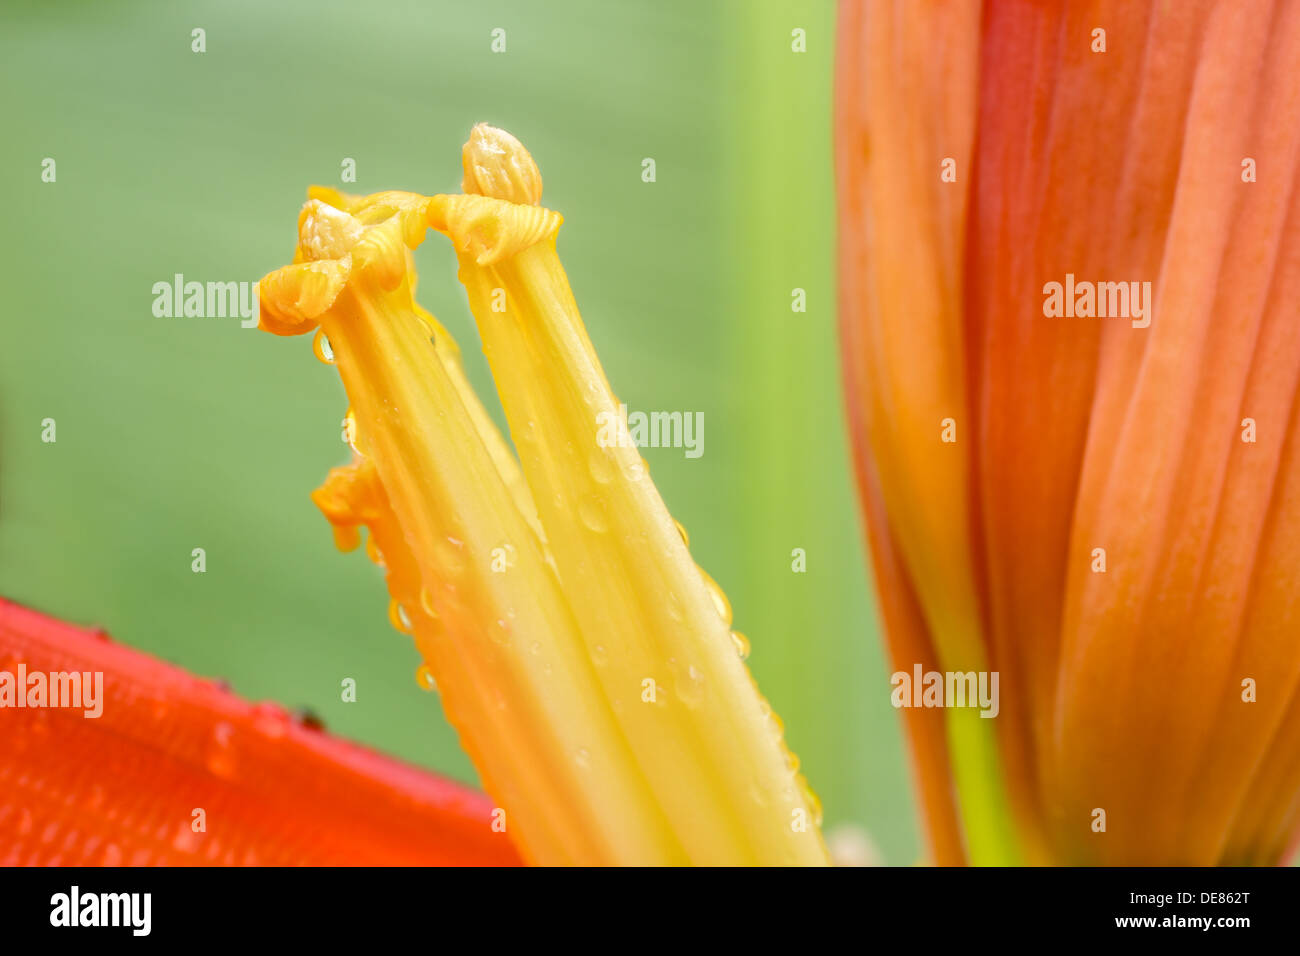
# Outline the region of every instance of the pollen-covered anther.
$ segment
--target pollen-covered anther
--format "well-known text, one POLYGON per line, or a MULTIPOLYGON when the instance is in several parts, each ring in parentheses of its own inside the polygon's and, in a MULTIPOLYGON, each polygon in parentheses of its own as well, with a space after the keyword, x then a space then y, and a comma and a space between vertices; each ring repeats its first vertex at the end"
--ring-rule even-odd
POLYGON ((317 199, 311 199, 304 205, 299 218, 299 248, 303 258, 309 260, 338 259, 349 253, 364 233, 365 228, 361 222, 349 213, 333 207, 317 199))
POLYGON ((539 169, 529 153, 517 139, 507 132, 487 124, 478 124, 473 129, 462 151, 464 174, 462 188, 465 193, 497 198, 524 205, 538 205, 542 194, 542 181, 539 169))

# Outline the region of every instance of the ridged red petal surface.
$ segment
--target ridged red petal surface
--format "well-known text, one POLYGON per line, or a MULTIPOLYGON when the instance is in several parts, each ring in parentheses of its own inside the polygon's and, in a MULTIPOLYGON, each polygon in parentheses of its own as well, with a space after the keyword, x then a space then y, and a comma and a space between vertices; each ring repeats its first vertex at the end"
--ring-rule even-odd
POLYGON ((0 865, 517 865, 519 860, 506 835, 492 830, 492 804, 479 793, 335 737, 298 720, 278 705, 248 703, 211 681, 109 640, 102 632, 79 628, 0 599, 0 672, 103 672, 102 716, 90 719, 81 707, 0 707, 0 865))

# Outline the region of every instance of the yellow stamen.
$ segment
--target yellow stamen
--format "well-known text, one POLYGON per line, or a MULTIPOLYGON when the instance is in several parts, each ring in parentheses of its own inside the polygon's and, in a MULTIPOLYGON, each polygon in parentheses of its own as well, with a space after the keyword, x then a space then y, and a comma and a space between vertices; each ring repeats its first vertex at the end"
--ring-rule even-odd
POLYGON ((635 446, 598 441, 602 423, 620 412, 583 326, 554 246, 561 216, 540 206, 541 178, 529 154, 508 134, 480 125, 464 149, 465 195, 427 197, 396 191, 359 198, 316 187, 300 216, 296 260, 262 280, 263 328, 281 335, 320 329, 349 395, 354 462, 333 472, 314 498, 334 526, 339 547, 357 547, 360 524, 370 527, 372 555, 386 566, 394 627, 411 632, 428 668, 418 679, 441 688, 446 711, 526 858, 545 863, 825 863, 818 806, 782 741, 779 721, 757 691, 742 660, 749 643, 732 629, 726 595, 692 562, 683 531, 669 515, 635 446), (516 459, 466 381, 454 341, 414 300, 411 254, 430 226, 452 240, 514 440, 516 459))

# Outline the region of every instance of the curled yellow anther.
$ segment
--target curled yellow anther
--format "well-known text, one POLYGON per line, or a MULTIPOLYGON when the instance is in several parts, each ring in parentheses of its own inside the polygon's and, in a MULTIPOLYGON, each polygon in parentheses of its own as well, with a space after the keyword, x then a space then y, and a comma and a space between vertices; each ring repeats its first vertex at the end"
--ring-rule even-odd
POLYGON ((333 527, 336 544, 341 551, 353 551, 360 543, 359 527, 373 524, 381 515, 382 487, 372 461, 358 456, 349 464, 331 469, 325 482, 310 496, 333 527))
POLYGON ((301 334, 315 328, 317 319, 330 308, 347 283, 352 270, 352 258, 346 255, 340 259, 298 263, 285 266, 265 276, 259 283, 260 318, 259 327, 279 335, 301 334))
POLYGON ((458 251, 469 254, 477 265, 484 266, 496 263, 541 242, 554 238, 564 218, 558 213, 538 206, 520 205, 503 200, 475 195, 439 195, 431 198, 427 208, 427 219, 430 227, 448 236, 458 251))

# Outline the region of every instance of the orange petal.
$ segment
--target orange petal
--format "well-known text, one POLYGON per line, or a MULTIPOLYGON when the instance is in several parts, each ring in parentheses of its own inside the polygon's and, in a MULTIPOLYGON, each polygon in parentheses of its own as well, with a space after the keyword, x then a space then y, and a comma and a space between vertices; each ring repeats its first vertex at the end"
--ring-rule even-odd
MULTIPOLYGON (((941 178, 945 161, 953 162, 961 183, 969 177, 974 137, 979 20, 978 4, 844 3, 840 7, 836 113, 840 228, 841 331, 850 420, 854 425, 860 486, 877 481, 890 528, 874 529, 877 539, 897 549, 901 573, 912 585, 924 632, 942 670, 964 672, 990 670, 984 638, 972 517, 971 448, 976 432, 967 392, 962 298, 964 267, 962 246, 968 206, 966 190, 941 178)), ((951 710, 945 717, 968 850, 975 861, 1006 862, 1017 855, 998 769, 993 723, 951 710)), ((897 655, 912 643, 892 625, 887 630, 900 669, 909 673, 912 665, 897 655)))
POLYGON ((1019 659, 1021 681, 1003 681, 1008 698, 1024 694, 1030 752, 1055 858, 1070 862, 1219 863, 1234 815, 1268 746, 1296 685, 1298 659, 1281 641, 1294 597, 1294 563, 1270 569, 1260 545, 1296 520, 1273 496, 1300 369, 1300 341, 1293 318, 1295 210, 1300 82, 1291 66, 1300 51, 1300 22, 1293 4, 1103 4, 1097 9, 995 5, 986 24, 977 193, 972 219, 968 304, 982 413, 981 469, 994 641, 1000 667, 1019 659), (1095 281, 1150 280, 1156 304, 1149 328, 1123 319, 1045 318, 1042 284, 1068 274, 1095 281), (1248 613, 1260 571, 1285 578, 1267 615, 1248 613), (1242 702, 1240 679, 1253 676, 1270 688, 1254 705, 1242 702), (1093 54, 1084 39, 1100 23, 1107 29, 1107 53, 1093 54), (1255 417, 1264 433, 1254 445, 1241 442, 1241 418, 1255 417), (1250 156, 1265 172, 1255 184, 1242 182, 1242 158, 1250 156), (1105 835, 1090 829, 1096 809, 1108 813, 1105 835), (1106 572, 1093 571, 1096 548, 1106 549, 1106 572))
POLYGON ((839 113, 846 380, 880 482, 885 516, 912 580, 941 661, 951 659, 931 608, 945 601, 958 608, 973 579, 987 664, 1001 674, 1000 748, 1023 847, 1028 858, 1077 863, 1273 862, 1280 858, 1300 820, 1300 662, 1293 636, 1300 611, 1300 419, 1300 331, 1294 305, 1300 290, 1300 75, 1300 7, 1291 2, 1190 0, 1176 4, 987 2, 979 26, 977 128, 969 163, 962 164, 951 111, 969 59, 946 48, 953 29, 969 30, 977 4, 880 3, 842 5, 855 32, 842 52, 839 113), (1067 318, 1045 313, 1046 282, 1151 282, 1145 317, 1067 318), (968 487, 943 486, 944 462, 907 444, 909 432, 935 414, 936 395, 966 402, 968 487), (942 156, 957 157, 957 182, 942 184, 937 171, 942 156), (938 48, 928 59, 916 55, 927 24, 938 48), (1106 810, 1106 832, 1092 830, 1096 810, 1106 810))

